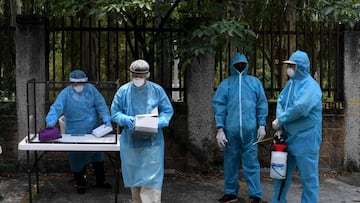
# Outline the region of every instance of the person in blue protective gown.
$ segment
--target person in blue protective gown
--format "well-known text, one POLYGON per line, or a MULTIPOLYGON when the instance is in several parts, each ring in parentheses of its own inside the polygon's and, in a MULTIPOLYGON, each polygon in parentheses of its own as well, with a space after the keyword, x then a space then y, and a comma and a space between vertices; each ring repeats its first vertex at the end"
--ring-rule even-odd
POLYGON ((235 53, 232 58, 230 63, 230 76, 220 83, 214 95, 212 103, 215 115, 215 119, 217 131, 216 139, 219 147, 224 151, 224 196, 217 202, 234 202, 238 200, 238 193, 240 188, 239 183, 239 168, 241 162, 244 177, 248 187, 248 194, 252 202, 260 202, 262 198, 262 189, 260 183, 260 165, 258 161, 258 152, 257 145, 252 145, 255 141, 263 139, 266 134, 265 129, 268 112, 268 102, 262 84, 256 77, 248 75, 248 62, 246 56, 239 53, 235 53))
POLYGON ((164 172, 164 141, 162 129, 168 126, 173 114, 173 107, 167 95, 162 87, 154 82, 148 81, 150 75, 149 70, 149 65, 145 60, 139 59, 131 63, 130 70, 131 81, 121 86, 115 94, 111 107, 112 120, 123 127, 120 139, 120 148, 121 164, 124 187, 131 187, 132 201, 136 203, 146 202, 161 203, 161 194, 164 172), (134 116, 141 114, 158 114, 158 128, 157 133, 146 135, 134 131, 134 116))
MULTIPOLYGON (((92 132, 92 130, 100 125, 99 115, 107 126, 111 126, 111 118, 109 109, 102 95, 92 84, 86 83, 88 79, 83 71, 79 70, 75 70, 70 73, 70 79, 71 85, 67 86, 60 92, 55 101, 51 106, 46 118, 47 127, 54 127, 61 115, 64 115, 66 120, 65 129, 65 134, 88 134, 92 132)), ((87 164, 93 164, 96 181, 95 187, 107 188, 111 188, 111 185, 105 181, 104 161, 103 152, 67 152, 71 170, 73 172, 76 183, 77 192, 81 194, 86 192, 86 178, 85 180, 87 164)))
POLYGON ((297 50, 291 55, 289 60, 282 62, 287 65, 287 73, 290 78, 281 92, 278 98, 276 112, 276 119, 272 122, 272 126, 276 131, 275 136, 284 135, 286 140, 288 152, 287 163, 287 173, 286 180, 274 179, 274 193, 271 202, 276 203, 287 203, 286 196, 290 186, 292 177, 296 166, 299 172, 303 190, 301 198, 302 203, 314 203, 318 202, 319 183, 318 172, 318 165, 320 145, 322 141, 322 92, 318 83, 310 76, 310 62, 307 53, 299 50, 297 50))

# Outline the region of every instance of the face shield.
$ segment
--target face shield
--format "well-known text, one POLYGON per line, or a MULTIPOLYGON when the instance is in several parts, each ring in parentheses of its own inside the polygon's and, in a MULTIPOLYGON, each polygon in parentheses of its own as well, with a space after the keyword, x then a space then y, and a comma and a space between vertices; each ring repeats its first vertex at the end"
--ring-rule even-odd
POLYGON ((134 85, 134 86, 139 87, 143 86, 146 82, 146 79, 150 77, 149 66, 149 64, 144 60, 139 59, 139 60, 134 61, 130 66, 130 69, 132 81, 134 85))
POLYGON ((295 74, 296 68, 296 64, 295 62, 291 60, 286 60, 288 61, 283 61, 283 63, 287 65, 287 74, 291 79, 295 74))

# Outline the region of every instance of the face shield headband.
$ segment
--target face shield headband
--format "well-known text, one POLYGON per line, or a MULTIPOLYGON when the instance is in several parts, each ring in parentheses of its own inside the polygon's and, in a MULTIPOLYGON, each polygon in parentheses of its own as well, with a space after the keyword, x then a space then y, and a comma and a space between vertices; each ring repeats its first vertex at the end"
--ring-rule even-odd
POLYGON ((87 82, 88 80, 88 78, 86 77, 84 78, 79 79, 75 78, 70 78, 70 82, 79 82, 79 83, 83 82, 87 82))

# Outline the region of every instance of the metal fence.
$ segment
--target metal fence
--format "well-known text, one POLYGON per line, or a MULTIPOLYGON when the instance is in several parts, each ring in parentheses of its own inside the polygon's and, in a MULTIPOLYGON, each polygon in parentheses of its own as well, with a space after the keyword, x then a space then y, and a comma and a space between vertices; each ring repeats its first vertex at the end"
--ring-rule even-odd
POLYGON ((0 101, 6 102, 15 100, 15 41, 14 43, 15 37, 15 28, 10 25, 10 19, 4 16, 0 16, 0 101))
MULTIPOLYGON (((158 30, 152 27, 135 28, 121 27, 114 21, 109 18, 106 22, 89 19, 67 18, 51 18, 47 27, 49 39, 48 48, 48 81, 67 81, 71 70, 79 68, 85 70, 92 81, 112 81, 119 80, 121 85, 129 80, 128 68, 133 59, 142 58, 147 59, 151 66, 151 79, 163 86, 173 101, 184 101, 185 93, 184 73, 178 70, 180 61, 175 57, 174 52, 177 46, 176 41, 182 34, 181 30, 171 28, 158 30)), ((291 53, 297 49, 305 50, 309 55, 311 63, 311 73, 318 81, 323 91, 325 109, 342 110, 344 106, 343 63, 343 30, 340 24, 328 24, 308 22, 298 22, 294 29, 289 26, 283 26, 284 22, 266 24, 261 30, 255 30, 257 37, 254 41, 249 42, 253 47, 253 53, 246 53, 249 61, 249 74, 257 76, 262 82, 266 91, 269 101, 275 101, 287 78, 280 61, 287 59, 291 53)), ((6 17, 0 19, 0 54, 1 58, 0 67, 0 88, 2 95, 9 97, 15 93, 15 68, 14 27, 11 27, 6 17)), ((216 54, 216 77, 214 81, 215 86, 228 75, 228 64, 231 50, 229 49, 224 52, 216 54)))
MULTIPOLYGON (((343 110, 344 93, 343 76, 344 72, 343 55, 343 28, 341 24, 305 23, 298 23, 294 29, 290 29, 290 26, 283 27, 282 21, 265 26, 260 30, 256 30, 257 37, 254 41, 250 42, 253 46, 253 52, 246 53, 249 63, 249 74, 256 76, 262 81, 265 90, 269 101, 276 101, 277 97, 288 79, 285 66, 281 62, 288 59, 292 52, 299 49, 307 52, 310 60, 310 73, 318 82, 323 92, 324 109, 343 110)), ((228 65, 231 56, 228 51, 217 56, 217 72, 215 80, 219 82, 225 78, 229 74, 228 65), (222 60, 222 64, 218 63, 222 60)))
POLYGON ((99 81, 108 81, 119 80, 122 85, 129 80, 129 67, 131 62, 136 59, 142 58, 150 63, 151 80, 152 80, 162 85, 171 97, 173 88, 176 88, 183 98, 184 86, 181 73, 177 68, 176 60, 174 57, 174 50, 177 46, 174 42, 182 32, 175 29, 165 29, 157 30, 151 27, 135 28, 120 27, 117 23, 110 19, 106 21, 95 21, 92 19, 66 18, 64 17, 59 19, 55 18, 50 19, 48 28, 49 34, 49 81, 62 81, 67 80, 70 71, 76 69, 83 69, 88 75, 90 80, 99 81), (179 82, 178 86, 174 86, 177 80, 179 82))

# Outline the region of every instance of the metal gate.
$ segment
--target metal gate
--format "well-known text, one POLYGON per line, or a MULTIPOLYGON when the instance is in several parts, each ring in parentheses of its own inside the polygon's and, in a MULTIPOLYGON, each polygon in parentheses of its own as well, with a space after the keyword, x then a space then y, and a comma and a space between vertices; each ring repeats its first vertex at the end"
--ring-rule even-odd
MULTIPOLYGON (((175 56, 174 51, 178 45, 176 41, 182 34, 182 30, 172 28, 157 30, 151 27, 145 27, 140 29, 121 27, 109 19, 106 24, 99 21, 94 22, 89 19, 67 18, 63 17, 50 19, 47 27, 49 39, 48 54, 48 81, 67 81, 71 70, 80 68, 86 71, 92 81, 113 81, 119 79, 120 83, 126 83, 129 79, 128 68, 130 63, 137 58, 144 58, 151 64, 151 79, 163 86, 174 102, 183 102, 185 95, 184 73, 177 69, 180 62, 175 56)), ((280 25, 284 24, 280 22, 267 25, 260 30, 255 30, 257 37, 252 43, 253 53, 246 53, 249 60, 249 73, 258 77, 262 82, 266 91, 269 101, 275 101, 284 83, 288 79, 281 72, 281 61, 287 59, 293 50, 290 50, 290 41, 295 40, 295 49, 303 49, 309 54, 311 65, 311 74, 319 81, 323 94, 325 110, 335 110, 335 113, 343 109, 344 94, 343 75, 343 26, 338 24, 308 23, 298 23, 294 30, 280 25)), ((15 101, 15 56, 14 39, 15 27, 10 25, 9 17, 0 18, 0 54, 1 58, 0 69, 0 80, 1 100, 15 101)), ((230 49, 224 52, 216 54, 216 77, 214 81, 215 86, 228 75, 228 62, 230 58, 230 49)))

